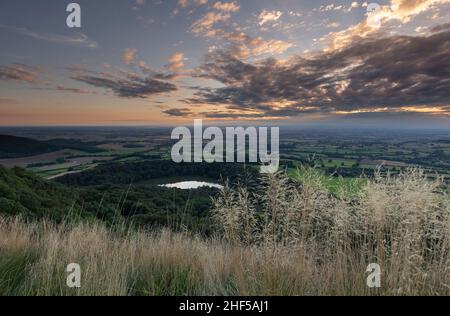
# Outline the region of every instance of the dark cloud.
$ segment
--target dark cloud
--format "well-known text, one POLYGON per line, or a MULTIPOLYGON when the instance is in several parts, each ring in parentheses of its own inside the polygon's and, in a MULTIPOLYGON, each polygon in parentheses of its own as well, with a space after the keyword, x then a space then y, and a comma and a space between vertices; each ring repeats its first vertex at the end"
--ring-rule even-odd
POLYGON ((444 106, 450 104, 450 30, 447 25, 434 28, 434 33, 423 37, 401 36, 361 39, 342 49, 328 52, 323 52, 307 57, 297 56, 287 61, 279 61, 272 58, 259 62, 252 63, 241 60, 226 50, 217 50, 208 55, 203 65, 198 69, 197 76, 215 80, 224 85, 220 88, 206 88, 198 90, 193 98, 187 99, 185 103, 192 104, 200 103, 225 106, 228 111, 212 114, 216 116, 236 115, 235 111, 253 111, 255 117, 264 116, 288 117, 311 112, 327 112, 365 110, 382 107, 394 110, 406 106, 444 106))
POLYGON ((91 91, 91 90, 75 88, 66 87, 61 85, 59 85, 55 87, 55 90, 65 92, 75 93, 82 94, 95 94, 95 92, 91 91))
POLYGON ((49 42, 54 43, 64 44, 73 46, 77 46, 91 48, 98 48, 98 43, 88 38, 88 36, 82 33, 78 33, 74 35, 70 36, 38 32, 33 31, 26 28, 9 26, 0 24, 0 29, 4 29, 12 31, 32 38, 49 42))
POLYGON ((127 98, 146 98, 152 95, 175 91, 177 90, 177 86, 171 83, 170 83, 155 79, 149 76, 143 76, 138 74, 122 72, 120 77, 105 73, 97 73, 90 71, 86 72, 77 68, 71 78, 73 79, 93 86, 110 90, 117 96, 127 98))
POLYGON ((446 31, 450 30, 450 23, 446 23, 444 24, 438 25, 432 28, 431 31, 433 32, 437 32, 446 31))
POLYGON ((68 87, 61 85, 52 86, 48 83, 43 87, 35 87, 31 88, 34 90, 38 90, 53 91, 64 92, 80 94, 96 94, 96 92, 91 90, 85 89, 76 88, 68 87))
POLYGON ((0 80, 9 81, 20 81, 30 83, 36 83, 37 78, 41 71, 39 68, 23 64, 15 63, 8 66, 0 66, 0 80))
POLYGON ((179 117, 183 117, 188 116, 192 114, 191 110, 187 108, 175 108, 171 109, 165 110, 162 112, 171 116, 179 117))

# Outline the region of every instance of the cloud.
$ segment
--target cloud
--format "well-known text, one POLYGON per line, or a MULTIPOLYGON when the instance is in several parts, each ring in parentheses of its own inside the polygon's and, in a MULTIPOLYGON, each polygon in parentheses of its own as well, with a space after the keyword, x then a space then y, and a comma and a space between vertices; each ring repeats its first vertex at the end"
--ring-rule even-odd
POLYGON ((68 87, 61 85, 57 85, 53 87, 49 86, 51 85, 50 83, 46 83, 44 87, 36 87, 32 89, 37 90, 54 91, 71 93, 82 94, 96 94, 96 92, 91 90, 86 89, 74 88, 68 87))
POLYGON ((55 90, 63 92, 67 92, 81 94, 95 94, 95 92, 91 90, 85 89, 74 88, 66 87, 62 85, 57 85, 55 88, 55 90))
POLYGON ((178 52, 176 53, 175 53, 168 58, 168 62, 167 68, 171 71, 175 73, 180 72, 184 66, 184 62, 185 58, 184 53, 178 52))
POLYGON ((340 26, 340 23, 338 22, 331 22, 327 24, 326 23, 325 27, 330 28, 336 28, 340 26))
POLYGON ((212 51, 225 48, 229 53, 239 58, 244 59, 252 57, 259 57, 265 55, 276 55, 281 54, 293 46, 292 42, 287 42, 282 40, 270 39, 264 39, 260 36, 254 37, 236 29, 235 30, 227 31, 217 28, 210 28, 208 32, 204 35, 210 36, 222 41, 221 46, 211 45, 209 50, 212 51))
POLYGON ((151 66, 150 68, 148 65, 144 62, 146 61, 139 61, 138 66, 140 68, 143 73, 147 73, 147 74, 152 72, 151 66))
POLYGON ((224 23, 229 21, 231 17, 230 13, 218 12, 208 12, 201 18, 192 24, 191 31, 197 36, 213 37, 221 34, 221 30, 213 27, 218 23, 224 23))
POLYGON ((258 18, 258 23, 261 27, 262 26, 267 23, 275 22, 279 20, 283 14, 281 11, 271 11, 263 10, 260 14, 258 18))
POLYGON ((185 9, 192 6, 199 6, 204 5, 208 3, 208 0, 178 0, 176 8, 174 9, 172 13, 173 15, 177 15, 180 11, 180 7, 182 9, 185 9))
POLYGON ((294 45, 291 43, 280 40, 273 40, 275 39, 265 40, 259 36, 255 38, 251 38, 247 41, 240 43, 240 45, 235 47, 237 51, 236 55, 242 57, 240 58, 256 57, 267 54, 272 55, 277 55, 283 53, 294 45))
POLYGON ((156 79, 150 76, 144 76, 134 73, 126 72, 122 72, 121 76, 117 76, 109 73, 101 73, 76 69, 72 75, 71 78, 77 81, 85 83, 92 86, 112 91, 116 96, 126 98, 147 98, 153 95, 172 92, 177 90, 177 86, 171 83, 156 79))
POLYGON ((444 24, 438 25, 432 28, 431 31, 431 32, 435 33, 445 31, 449 31, 450 29, 450 23, 448 23, 444 24))
POLYGON ((192 115, 193 113, 190 109, 186 108, 174 108, 170 109, 167 109, 162 112, 170 116, 179 117, 184 117, 192 115))
POLYGON ((403 23, 409 22, 411 18, 421 13, 430 9, 434 6, 443 4, 450 3, 450 0, 400 0, 391 0, 389 11, 385 6, 383 9, 381 14, 383 18, 388 20, 393 19, 399 20, 403 23))
MULTIPOLYGON (((362 21, 342 31, 331 33, 324 38, 328 45, 327 49, 329 50, 340 49, 361 38, 365 38, 371 36, 378 36, 377 34, 381 32, 384 26, 390 22, 396 22, 402 24, 410 22, 413 18, 422 13, 430 10, 444 4, 450 3, 450 0, 391 0, 388 5, 381 5, 379 10, 372 14, 362 21), (379 21, 379 23, 372 23, 375 21, 379 21)), ((362 6, 368 6, 365 2, 362 6)))
MULTIPOLYGON (((197 36, 201 36, 221 41, 220 45, 225 46, 230 53, 240 58, 258 57, 266 54, 275 55, 283 53, 294 44, 278 39, 270 39, 266 40, 259 36, 255 37, 249 36, 234 25, 230 26, 231 12, 238 12, 239 6, 233 2, 226 3, 220 2, 216 2, 212 7, 218 11, 212 11, 207 13, 191 25, 191 32, 197 36)), ((274 22, 283 13, 274 11, 275 18, 272 18, 274 22)), ((220 47, 213 45, 209 48, 213 50, 220 47)))
POLYGON ((450 105, 450 28, 438 27, 442 31, 423 36, 411 36, 369 37, 353 43, 340 50, 323 52, 304 56, 299 55, 282 61, 271 58, 253 63, 241 60, 226 50, 216 50, 210 53, 198 72, 198 76, 219 82, 223 86, 219 88, 203 88, 198 90, 194 97, 185 101, 189 104, 207 104, 222 107, 216 115, 236 117, 240 112, 243 116, 264 117, 288 117, 311 113, 357 113, 363 111, 371 112, 381 108, 387 111, 404 111, 408 110, 434 113, 450 105))
POLYGON ((324 5, 320 6, 319 11, 322 12, 335 11, 339 11, 345 9, 345 6, 343 5, 327 4, 329 5, 324 5))
POLYGON ((196 6, 203 5, 208 3, 208 0, 178 0, 177 5, 183 8, 184 8, 191 6, 196 6))
POLYGON ((215 28, 216 24, 223 23, 227 23, 231 18, 231 14, 239 11, 241 6, 234 2, 222 2, 218 1, 211 7, 217 11, 212 11, 208 12, 203 16, 192 24, 191 28, 191 32, 197 36, 214 37, 218 36, 219 37, 223 36, 226 32, 220 28, 215 28))
POLYGON ((353 1, 350 6, 350 8, 358 8, 360 6, 358 2, 354 1, 353 1))
MULTIPOLYGON (((323 12, 336 11, 347 12, 351 12, 353 9, 361 7, 360 6, 360 4, 356 1, 354 1, 348 6, 340 4, 333 4, 333 3, 325 5, 321 5, 318 10, 318 11, 323 12)), ((361 5, 364 6, 368 6, 366 5, 361 5)), ((317 11, 317 9, 314 10, 317 11)))
POLYGON ((0 66, 0 80, 9 81, 18 81, 30 83, 35 83, 39 74, 42 72, 40 68, 27 65, 18 63, 14 63, 9 66, 0 66))
POLYGON ((90 40, 88 36, 82 33, 79 33, 75 35, 71 36, 62 35, 46 33, 32 31, 25 28, 9 27, 11 26, 0 25, 0 28, 7 29, 17 33, 23 35, 36 39, 54 43, 64 44, 72 46, 77 46, 91 48, 97 48, 98 46, 97 42, 90 40))
POLYGON ((174 80, 179 78, 183 76, 186 71, 182 68, 185 66, 184 62, 186 59, 184 53, 180 52, 176 52, 168 57, 168 64, 165 65, 164 69, 158 69, 160 70, 153 69, 149 66, 143 61, 141 61, 137 64, 142 72, 152 78, 160 80, 174 80))
POLYGON ((137 54, 137 49, 133 48, 128 48, 126 49, 125 49, 122 55, 122 61, 126 64, 128 65, 133 64, 137 54))
MULTIPOLYGON (((235 30, 230 32, 221 32, 220 35, 221 39, 226 42, 225 49, 232 55, 241 59, 246 59, 252 57, 258 57, 266 55, 276 55, 281 54, 293 46, 293 44, 282 40, 268 39, 264 39, 260 36, 256 37, 252 37, 243 32, 235 30)), ((215 49, 219 49, 217 46, 215 49)))
POLYGON ((240 9, 240 5, 235 2, 219 2, 221 1, 217 2, 213 5, 213 8, 220 11, 229 12, 238 12, 240 9))

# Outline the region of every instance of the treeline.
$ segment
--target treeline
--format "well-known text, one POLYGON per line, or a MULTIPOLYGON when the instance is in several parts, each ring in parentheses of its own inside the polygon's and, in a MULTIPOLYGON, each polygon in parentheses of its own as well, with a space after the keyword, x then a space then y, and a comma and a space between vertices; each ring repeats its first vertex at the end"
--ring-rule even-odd
POLYGON ((46 143, 52 146, 56 147, 60 149, 72 149, 82 151, 88 153, 96 153, 105 152, 106 150, 95 146, 102 144, 98 142, 86 142, 76 139, 53 139, 51 140, 46 141, 46 143))
POLYGON ((148 161, 135 162, 109 163, 101 165, 94 169, 75 174, 71 174, 58 178, 57 182, 72 186, 90 186, 106 184, 119 184, 126 185, 146 181, 171 177, 200 177, 219 181, 221 179, 233 182, 239 179, 245 174, 250 174, 256 177, 258 170, 254 165, 219 163, 182 163, 178 164, 168 160, 146 160, 148 161))

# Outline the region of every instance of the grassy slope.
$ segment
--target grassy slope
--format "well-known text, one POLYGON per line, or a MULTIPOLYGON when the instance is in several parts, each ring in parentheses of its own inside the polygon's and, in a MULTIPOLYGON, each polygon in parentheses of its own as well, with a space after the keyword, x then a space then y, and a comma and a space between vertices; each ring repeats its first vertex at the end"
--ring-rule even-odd
POLYGON ((222 236, 205 239, 187 233, 176 234, 165 230, 158 232, 147 232, 128 229, 120 222, 108 228, 102 223, 63 223, 57 226, 47 222, 27 223, 13 218, 5 219, 0 217, 0 295, 255 295, 450 295, 450 205, 448 197, 439 192, 440 182, 428 182, 420 171, 413 171, 398 178, 377 178, 369 180, 358 200, 335 197, 325 190, 320 180, 314 173, 304 175, 301 185, 293 187, 288 180, 278 176, 269 177, 259 197, 246 196, 244 189, 226 192, 215 200, 214 213, 221 229, 216 232, 222 236), (73 262, 80 264, 82 274, 81 289, 71 289, 66 286, 66 266, 73 262), (366 286, 367 264, 377 262, 382 268, 381 289, 371 289, 366 286), (263 216, 256 216, 252 210, 256 199, 261 199, 263 216))
POLYGON ((45 180, 28 171, 21 168, 14 168, 10 169, 0 166, 0 213, 4 213, 12 215, 18 214, 28 216, 39 217, 47 215, 51 215, 55 217, 62 216, 64 212, 70 210, 76 198, 76 191, 65 188, 63 185, 45 180))

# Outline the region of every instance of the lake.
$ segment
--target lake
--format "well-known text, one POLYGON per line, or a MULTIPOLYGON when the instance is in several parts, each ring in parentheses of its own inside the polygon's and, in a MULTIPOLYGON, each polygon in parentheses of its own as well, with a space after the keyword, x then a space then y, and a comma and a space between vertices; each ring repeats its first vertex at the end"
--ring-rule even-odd
POLYGON ((223 186, 215 183, 204 182, 196 181, 182 181, 184 182, 180 182, 168 184, 159 185, 167 188, 175 188, 185 190, 193 189, 197 189, 201 187, 205 187, 216 188, 220 189, 224 187, 223 186))

